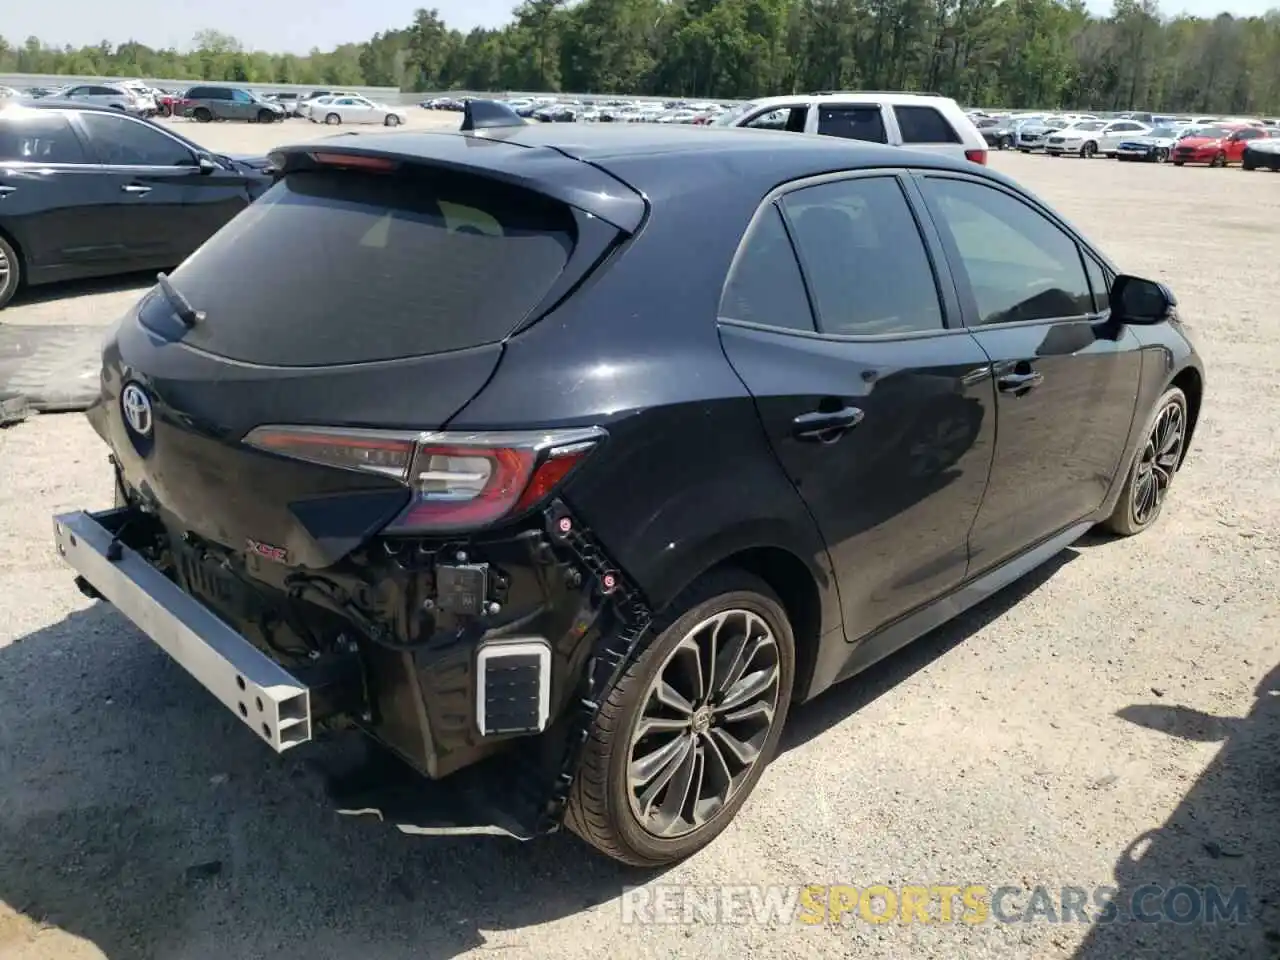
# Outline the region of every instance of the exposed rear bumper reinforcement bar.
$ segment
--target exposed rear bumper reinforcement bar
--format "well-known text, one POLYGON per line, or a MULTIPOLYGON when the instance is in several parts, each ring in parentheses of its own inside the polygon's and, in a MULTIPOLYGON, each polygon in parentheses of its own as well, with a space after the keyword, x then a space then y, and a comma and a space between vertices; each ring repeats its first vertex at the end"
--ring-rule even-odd
POLYGON ((54 517, 55 544, 60 555, 94 588, 278 753, 309 741, 312 736, 310 689, 147 562, 143 557, 118 541, 106 524, 122 511, 108 511, 97 515, 79 511, 54 517))

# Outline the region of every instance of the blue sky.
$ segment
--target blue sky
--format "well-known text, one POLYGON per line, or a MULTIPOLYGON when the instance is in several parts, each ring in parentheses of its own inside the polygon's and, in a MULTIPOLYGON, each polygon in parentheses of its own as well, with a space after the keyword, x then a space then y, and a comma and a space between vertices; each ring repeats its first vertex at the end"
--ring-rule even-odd
MULTIPOLYGON (((106 40, 117 43, 132 39, 154 46, 186 47, 195 31, 208 27, 236 35, 247 47, 274 51, 304 53, 313 47, 328 49, 342 42, 366 39, 376 32, 409 24, 415 7, 435 7, 449 25, 465 30, 477 26, 496 26, 508 20, 518 0, 361 0, 357 3, 300 3, 293 0, 123 0, 107 5, 98 0, 5 0, 6 11, 0 19, 0 32, 13 43, 19 43, 32 34, 51 44, 80 46, 106 40)), ((1210 17, 1226 10, 1237 15, 1254 15, 1280 4, 1280 0, 1166 0, 1161 4, 1166 15, 1182 12, 1210 17)), ((1103 13, 1109 9, 1111 0, 1090 0, 1090 6, 1103 13)))

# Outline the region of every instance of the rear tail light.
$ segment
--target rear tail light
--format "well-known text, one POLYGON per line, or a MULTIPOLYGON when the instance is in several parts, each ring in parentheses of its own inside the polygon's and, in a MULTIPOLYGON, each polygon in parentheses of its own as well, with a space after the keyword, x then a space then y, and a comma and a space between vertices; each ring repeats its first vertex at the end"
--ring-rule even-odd
POLYGON ((970 149, 965 151, 965 156, 967 160, 982 165, 986 165, 987 161, 987 151, 984 149, 970 149))
POLYGON ((604 431, 596 427, 551 431, 413 433, 286 426, 262 426, 250 432, 243 441, 254 448, 294 459, 331 467, 381 475, 399 481, 412 491, 411 501, 383 532, 394 534, 417 534, 478 528, 523 513, 543 502, 606 437, 604 431))

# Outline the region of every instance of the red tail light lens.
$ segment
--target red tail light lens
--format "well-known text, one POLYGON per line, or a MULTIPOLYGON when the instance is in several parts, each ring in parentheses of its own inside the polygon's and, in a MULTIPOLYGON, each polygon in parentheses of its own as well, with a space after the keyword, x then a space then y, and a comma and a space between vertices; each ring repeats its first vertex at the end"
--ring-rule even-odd
POLYGON ((987 165, 987 151, 984 149, 970 149, 965 151, 965 156, 967 160, 982 165, 987 165))
POLYGON ((384 531, 393 534, 421 534, 479 528, 530 509, 548 497, 606 436, 598 427, 545 432, 409 433, 264 425, 247 434, 244 443, 255 448, 295 459, 336 468, 383 475, 405 484, 413 492, 409 505, 384 531))

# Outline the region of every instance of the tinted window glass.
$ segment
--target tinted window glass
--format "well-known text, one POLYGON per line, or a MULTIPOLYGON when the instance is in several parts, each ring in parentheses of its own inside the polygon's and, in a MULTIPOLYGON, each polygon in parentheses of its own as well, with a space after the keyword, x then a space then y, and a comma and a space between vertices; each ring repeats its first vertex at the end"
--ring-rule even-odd
POLYGON ((722 317, 812 332, 815 325, 797 261, 778 209, 771 204, 755 224, 746 240, 725 287, 719 312, 722 317))
POLYGON ((918 228, 897 180, 888 176, 838 182, 806 188, 787 195, 784 204, 813 296, 821 332, 842 335, 879 335, 934 330, 943 326, 934 276, 918 228))
POLYGON ((826 135, 878 143, 886 143, 887 139, 880 108, 877 104, 867 106, 824 106, 819 109, 818 133, 826 135))
POLYGON ((247 92, 240 90, 231 91, 231 98, 237 102, 244 103, 252 102, 252 97, 247 92))
POLYGON ((1264 136, 1264 131, 1254 128, 1250 128, 1239 132, 1239 139, 1244 140, 1258 138, 1264 136))
POLYGON ((119 96, 123 95, 121 91, 112 88, 100 86, 90 87, 90 92, 92 95, 109 96, 119 96))
POLYGON ((80 143, 64 114, 59 111, 44 111, 20 119, 0 120, 0 161, 24 161, 50 163, 86 163, 87 159, 80 143))
POLYGON ((979 322, 986 324, 1078 316, 1092 312, 1093 302, 1077 246, 1069 235, 1028 205, 999 190, 972 182, 930 177, 921 184, 935 208, 940 228, 952 237, 978 309, 979 322))
MULTIPOLYGON (((794 129, 791 119, 793 113, 798 111, 794 108, 781 108, 758 116, 746 122, 743 126, 756 129, 764 129, 783 130, 794 129)), ((803 132, 803 122, 802 120, 799 132, 803 132)), ((799 111, 803 117, 803 110, 799 111)))
POLYGON ((86 113, 81 113, 81 121, 87 129, 93 148, 103 164, 124 165, 173 166, 193 165, 196 161, 191 151, 178 142, 144 123, 105 113, 86 113))
POLYGON ((184 95, 185 98, 190 99, 206 99, 208 95, 208 88, 196 87, 188 90, 184 95))
POLYGON ((904 143, 959 143, 961 138, 937 109, 927 106, 895 106, 894 111, 898 121, 904 143))
POLYGON ((383 177, 352 172, 301 172, 289 175, 224 227, 172 274, 173 283, 209 320, 189 333, 184 341, 215 353, 251 362, 295 366, 361 362, 447 351, 498 341, 511 333, 548 292, 570 257, 576 235, 572 215, 566 206, 491 180, 433 171, 383 177))
POLYGON ((1109 293, 1110 283, 1106 271, 1090 256, 1086 254, 1085 261, 1088 279, 1094 295, 1095 312, 1101 313, 1109 310, 1109 293))

